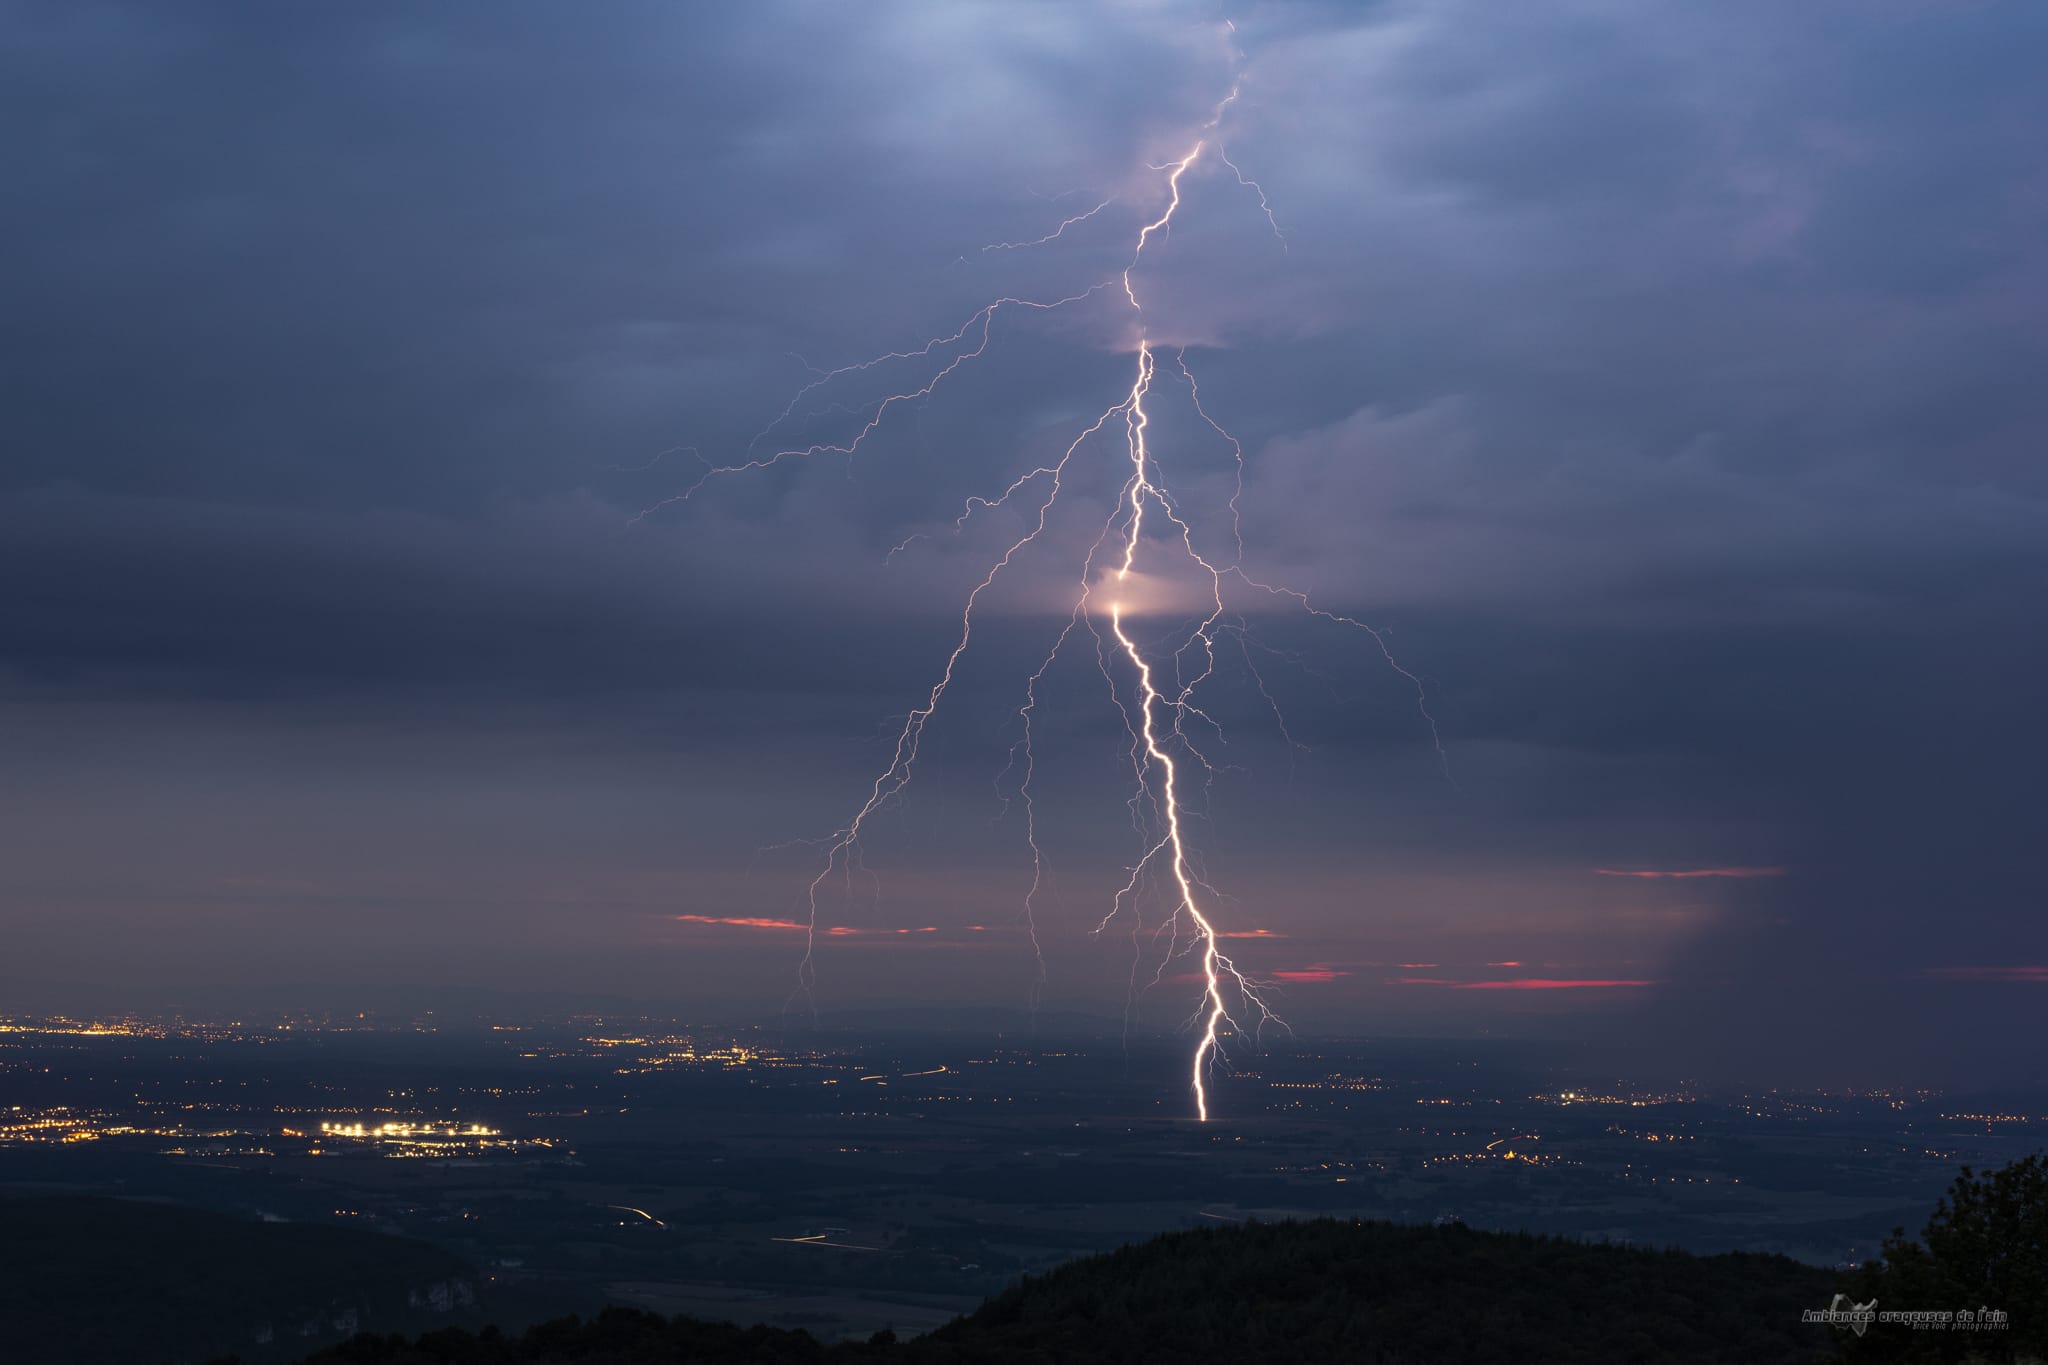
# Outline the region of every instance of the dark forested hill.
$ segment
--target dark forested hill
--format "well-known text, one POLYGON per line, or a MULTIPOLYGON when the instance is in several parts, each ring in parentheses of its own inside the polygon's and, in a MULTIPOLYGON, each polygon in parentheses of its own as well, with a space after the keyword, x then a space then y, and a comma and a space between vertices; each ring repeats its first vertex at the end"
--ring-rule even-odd
POLYGON ((234 1351, 249 1360, 288 1359, 324 1339, 338 1339, 369 1325, 425 1327, 434 1321, 433 1303, 448 1305, 473 1297, 472 1273, 458 1257, 425 1243, 346 1228, 260 1222, 185 1207, 103 1198, 0 1198, 0 1360, 73 1365, 160 1365, 234 1351))
POLYGON ((1320 1221, 1193 1231, 1080 1262, 1013 1288, 935 1335, 933 1359, 1046 1360, 1105 1363, 1138 1359, 1326 1362, 1541 1362, 1550 1361, 1739 1362, 1809 1361, 1825 1340, 1799 1319, 1803 1308, 1825 1306, 1835 1282, 1832 1274, 1779 1257, 1736 1255, 1703 1257, 1465 1229, 1320 1221))
POLYGON ((1833 1347, 1828 1329, 1801 1322, 1802 1309, 1825 1307, 1836 1285, 1834 1274, 1782 1258, 1739 1255, 1704 1257, 1469 1230, 1323 1220, 1188 1231, 1071 1264, 1015 1286, 971 1314, 919 1339, 824 1346, 802 1333, 730 1327, 614 1310, 591 1322, 558 1321, 517 1337, 449 1331, 417 1340, 360 1338, 312 1357, 308 1365, 696 1365, 953 1364, 1112 1365, 1288 1362, 1292 1365, 1490 1362, 1727 1362, 1732 1365, 1806 1364, 1833 1347))

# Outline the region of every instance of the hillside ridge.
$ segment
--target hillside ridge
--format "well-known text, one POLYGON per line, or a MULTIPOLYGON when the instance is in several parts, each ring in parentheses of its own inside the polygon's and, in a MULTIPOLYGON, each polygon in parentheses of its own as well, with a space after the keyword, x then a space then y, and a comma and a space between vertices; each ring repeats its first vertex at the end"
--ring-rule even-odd
POLYGON ((305 1365, 629 1365, 690 1361, 710 1365, 854 1365, 858 1362, 1114 1365, 1285 1360, 1298 1365, 1446 1365, 1447 1361, 1531 1365, 1592 1360, 1674 1365, 1806 1365, 1833 1348, 1828 1329, 1801 1322, 1803 1309, 1825 1307, 1836 1285, 1834 1273, 1777 1256, 1736 1253, 1707 1256, 1463 1227, 1320 1219, 1177 1231, 1021 1280, 974 1311, 920 1338, 825 1344, 800 1331, 706 1323, 622 1309, 540 1325, 522 1336, 444 1330, 416 1340, 362 1337, 307 1358, 305 1365))

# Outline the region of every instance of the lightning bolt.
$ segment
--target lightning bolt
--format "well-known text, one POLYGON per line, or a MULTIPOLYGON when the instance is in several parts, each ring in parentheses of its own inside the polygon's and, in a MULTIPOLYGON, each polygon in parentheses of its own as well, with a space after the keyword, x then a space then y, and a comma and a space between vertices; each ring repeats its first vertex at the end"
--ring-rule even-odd
POLYGON ((1021 250, 1050 243, 1063 237, 1068 228, 1090 220, 1115 203, 1115 196, 1104 199, 1086 211, 1066 218, 1049 232, 1037 238, 1023 241, 1009 241, 986 244, 980 248, 980 253, 1021 250))
MULTIPOLYGON (((1231 448, 1236 483, 1227 505, 1234 551, 1229 559, 1207 557, 1161 476, 1148 439, 1159 355, 1149 335, 1137 280, 1149 247, 1166 238, 1183 206, 1183 181, 1209 156, 1253 192, 1274 236, 1287 246, 1264 188, 1231 161, 1219 139, 1240 87, 1235 81, 1175 158, 1149 168, 1162 176, 1163 209, 1136 228, 1128 260, 1117 274, 1055 299, 997 298, 977 309, 959 328, 907 351, 889 352, 830 370, 805 365, 812 376, 734 459, 704 467, 686 487, 635 515, 634 525, 668 506, 687 502, 711 480, 826 455, 852 461, 896 409, 923 402, 963 367, 988 353, 999 315, 1051 311, 1119 291, 1137 323, 1135 372, 1129 389, 1076 435, 1056 460, 1029 469, 992 496, 968 498, 952 525, 956 534, 978 515, 1023 499, 1028 528, 1012 538, 965 597, 956 635, 933 684, 897 730, 890 758, 846 823, 820 840, 822 863, 808 884, 801 920, 748 922, 804 929, 805 945, 791 1002, 813 999, 823 899, 836 878, 853 899, 866 829, 911 783, 928 725, 940 709, 975 635, 977 606, 999 578, 1042 539, 1077 457, 1120 420, 1128 474, 1082 565, 1073 610, 1025 686, 1018 739, 996 784, 1007 809, 1006 782, 1014 772, 1033 873, 1021 909, 1036 964, 1031 997, 1034 1009, 1047 979, 1036 914, 1051 871, 1038 837, 1034 742, 1042 681, 1079 630, 1093 637, 1098 670, 1125 725, 1132 784, 1128 806, 1143 851, 1096 928, 1098 936, 1128 912, 1134 949, 1126 1025, 1140 991, 1163 984, 1171 962, 1194 957, 1201 989, 1187 1024, 1197 1037, 1187 1073, 1197 1120, 1210 1118, 1212 1081, 1227 1037, 1242 1034, 1237 1015, 1285 1027, 1256 981, 1219 947, 1222 937, 1262 937, 1267 931, 1220 932, 1208 909, 1221 895, 1207 884, 1187 831, 1192 811, 1184 781, 1192 764, 1211 782, 1216 771, 1189 726, 1197 722, 1220 739, 1221 729, 1195 698, 1217 669, 1216 637, 1228 631, 1251 666, 1244 618, 1228 619, 1226 579, 1268 598, 1288 600, 1310 617, 1367 633, 1390 668, 1412 686, 1440 761, 1445 755, 1421 677, 1398 662, 1380 629, 1312 603, 1307 593, 1255 577, 1247 570, 1240 508, 1246 459, 1241 442, 1209 413, 1182 348, 1171 355, 1194 411, 1231 448), (1177 644, 1150 654, 1132 620, 1144 611, 1125 594, 1142 557, 1163 543, 1208 577, 1208 611, 1177 644), (805 410, 829 388, 883 369, 926 365, 924 377, 877 399, 805 410), (860 418, 851 437, 762 451, 771 437, 800 414, 845 412, 860 418), (1148 986, 1140 985, 1146 926, 1138 908, 1162 869, 1173 911, 1151 928, 1151 943, 1164 943, 1148 986), (1148 512, 1168 528, 1147 537, 1148 512)), ((1116 204, 1113 196, 1030 241, 991 243, 982 252, 1016 250, 1050 243, 1116 204)), ((1291 750, 1297 747, 1264 680, 1250 669, 1291 750)), ((920 532, 894 547, 891 557, 922 537, 920 532)), ((1230 29, 1233 66, 1243 67, 1230 29)))

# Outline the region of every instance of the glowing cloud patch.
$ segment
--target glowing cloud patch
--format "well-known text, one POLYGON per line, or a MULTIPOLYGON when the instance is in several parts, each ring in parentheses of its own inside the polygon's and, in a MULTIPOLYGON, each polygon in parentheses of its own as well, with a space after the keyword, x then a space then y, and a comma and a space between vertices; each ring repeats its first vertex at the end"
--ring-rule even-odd
POLYGON ((765 930, 805 930, 808 926, 801 921, 756 917, 723 917, 692 914, 680 914, 673 917, 680 922, 705 925, 765 930))

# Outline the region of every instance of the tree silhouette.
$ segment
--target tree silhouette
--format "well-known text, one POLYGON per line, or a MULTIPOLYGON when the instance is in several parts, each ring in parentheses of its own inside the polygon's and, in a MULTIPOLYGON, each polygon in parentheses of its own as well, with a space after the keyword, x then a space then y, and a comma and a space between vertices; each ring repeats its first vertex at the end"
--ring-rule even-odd
POLYGON ((1987 1309, 2006 1313, 2009 1325, 2001 1329, 1918 1330, 1896 1323, 1874 1322, 1862 1338, 1844 1333, 1843 1358, 1854 1361, 1918 1362, 2017 1361, 2048 1356, 2048 1160, 2038 1153, 1982 1176, 1964 1166, 1916 1241, 1897 1228, 1884 1244, 1882 1254, 1857 1271, 1845 1292, 1859 1304, 1876 1299, 1875 1311, 1944 1311, 1980 1315, 1987 1309))

